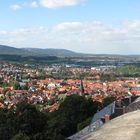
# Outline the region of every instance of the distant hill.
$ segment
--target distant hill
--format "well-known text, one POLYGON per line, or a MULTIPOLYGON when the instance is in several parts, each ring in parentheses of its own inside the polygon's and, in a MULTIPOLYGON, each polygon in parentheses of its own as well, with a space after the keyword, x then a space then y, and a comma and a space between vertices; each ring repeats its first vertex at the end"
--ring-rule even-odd
POLYGON ((2 45, 0 45, 0 55, 22 55, 26 54, 26 51, 16 48, 8 46, 2 45))
POLYGON ((30 54, 38 56, 38 55, 41 56, 55 56, 59 57, 64 56, 69 56, 67 57, 80 55, 82 54, 78 53, 68 50, 64 49, 53 49, 49 48, 47 49, 33 48, 22 48, 22 50, 27 51, 29 52, 27 53, 31 53, 30 54))
POLYGON ((86 66, 108 65, 123 65, 121 64, 130 65, 135 65, 140 66, 140 55, 128 55, 102 54, 89 54, 79 53, 72 51, 64 49, 53 49, 49 48, 45 49, 35 48, 17 48, 4 45, 0 45, 0 61, 6 61, 23 62, 40 63, 55 64, 62 64, 66 63, 71 64, 86 66))
POLYGON ((64 57, 79 56, 83 56, 84 54, 77 53, 69 50, 63 49, 49 49, 51 48, 47 49, 33 48, 16 48, 8 46, 2 45, 0 45, 0 55, 14 55, 29 56, 49 56, 64 57))
POLYGON ((79 53, 65 49, 57 49, 47 48, 43 49, 39 48, 17 48, 9 46, 4 45, 0 45, 0 55, 19 55, 23 57, 31 56, 42 57, 48 56, 63 57, 96 57, 100 58, 107 57, 122 58, 127 57, 133 57, 137 58, 140 57, 140 55, 126 55, 110 54, 94 54, 90 53, 92 54, 79 53))

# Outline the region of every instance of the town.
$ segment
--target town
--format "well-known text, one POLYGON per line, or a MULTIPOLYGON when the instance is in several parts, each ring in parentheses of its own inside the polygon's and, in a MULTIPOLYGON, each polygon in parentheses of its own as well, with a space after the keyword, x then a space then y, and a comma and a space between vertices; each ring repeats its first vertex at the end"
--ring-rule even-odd
POLYGON ((118 76, 117 78, 114 73, 116 66, 102 66, 87 68, 80 67, 75 65, 66 65, 54 64, 50 65, 32 64, 22 64, 6 62, 1 62, 0 67, 0 108, 10 108, 21 102, 25 102, 36 105, 41 110, 49 112, 52 112, 58 109, 61 102, 68 96, 75 94, 89 98, 93 101, 97 101, 102 103, 103 99, 107 97, 113 97, 116 99, 122 98, 127 96, 138 95, 140 94, 140 79, 137 77, 127 77, 123 78, 118 76))
POLYGON ((0 66, 0 140, 139 140, 140 134, 140 52, 140 13, 139 15, 140 0, 123 0, 109 1, 101 0, 1 0, 0 9, 0 66))

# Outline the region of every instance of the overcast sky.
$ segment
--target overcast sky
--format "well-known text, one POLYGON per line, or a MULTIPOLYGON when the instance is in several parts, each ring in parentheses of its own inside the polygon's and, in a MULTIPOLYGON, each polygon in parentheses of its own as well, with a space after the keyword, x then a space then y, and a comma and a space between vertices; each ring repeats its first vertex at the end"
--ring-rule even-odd
POLYGON ((20 48, 20 47, 51 48, 62 48, 84 53, 103 54, 140 54, 140 0, 0 0, 0 44, 8 45, 20 48))

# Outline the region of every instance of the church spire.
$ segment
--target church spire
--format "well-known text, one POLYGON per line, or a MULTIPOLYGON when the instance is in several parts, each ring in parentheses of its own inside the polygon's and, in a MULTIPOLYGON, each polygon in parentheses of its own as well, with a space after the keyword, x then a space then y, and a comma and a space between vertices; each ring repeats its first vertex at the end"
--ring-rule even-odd
POLYGON ((84 94, 84 88, 82 78, 80 81, 80 96, 83 96, 84 94))

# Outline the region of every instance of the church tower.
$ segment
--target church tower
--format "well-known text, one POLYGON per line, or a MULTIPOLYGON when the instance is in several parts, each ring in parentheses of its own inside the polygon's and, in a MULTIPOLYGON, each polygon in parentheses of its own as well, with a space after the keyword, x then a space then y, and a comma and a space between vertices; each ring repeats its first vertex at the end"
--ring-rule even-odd
POLYGON ((84 96, 84 88, 82 78, 80 81, 80 91, 79 95, 82 96, 84 96))

